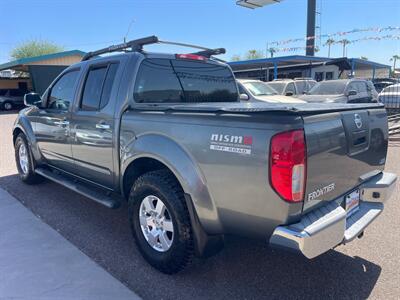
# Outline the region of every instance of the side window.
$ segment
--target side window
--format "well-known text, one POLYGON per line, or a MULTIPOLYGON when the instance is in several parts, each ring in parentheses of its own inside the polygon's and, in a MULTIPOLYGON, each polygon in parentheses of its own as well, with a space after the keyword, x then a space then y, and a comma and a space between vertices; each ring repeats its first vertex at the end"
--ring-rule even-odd
POLYGON ((75 70, 64 74, 55 84, 51 89, 47 106, 50 109, 67 110, 73 100, 75 89, 74 91, 75 84, 78 78, 79 70, 75 70))
POLYGON ((103 87, 102 92, 100 103, 100 109, 104 108, 108 103, 110 99, 112 89, 116 73, 118 69, 119 64, 115 63, 113 63, 109 65, 109 66, 106 77, 103 87))
POLYGON ((168 103, 183 102, 183 94, 181 86, 169 60, 163 59, 153 59, 151 60, 144 60, 141 65, 137 75, 134 92, 135 101, 141 103, 168 103))
POLYGON ((239 93, 242 94, 246 94, 247 96, 247 93, 244 89, 239 83, 238 85, 239 93))
POLYGON ((238 102, 238 92, 236 82, 231 70, 228 67, 211 62, 209 63, 180 59, 171 60, 167 59, 147 59, 142 62, 138 72, 134 90, 134 94, 135 102, 142 103, 184 103, 219 102, 238 102))
POLYGON ((85 82, 80 106, 81 110, 90 111, 96 111, 106 106, 110 98, 112 88, 115 76, 119 64, 111 64, 109 65, 103 65, 98 67, 94 67, 90 69, 87 75, 85 82))
POLYGON ((356 91, 358 94, 358 89, 355 83, 353 82, 349 84, 347 88, 347 92, 352 91, 356 91))
POLYGON ((100 102, 101 92, 102 87, 105 77, 107 70, 107 66, 103 66, 105 67, 94 68, 89 71, 86 79, 80 106, 82 110, 98 110, 100 102))
POLYGON ((363 82, 357 82, 356 85, 357 83, 357 88, 359 93, 367 93, 367 87, 365 83, 363 82))
POLYGON ((332 80, 333 78, 333 72, 326 72, 326 75, 325 80, 332 80))
POLYGON ((291 82, 290 84, 289 82, 286 88, 286 92, 285 93, 291 92, 293 95, 296 95, 296 91, 294 83, 291 82))
POLYGON ((303 94, 303 93, 308 91, 310 89, 307 86, 307 81, 296 81, 295 83, 297 90, 299 94, 303 94))

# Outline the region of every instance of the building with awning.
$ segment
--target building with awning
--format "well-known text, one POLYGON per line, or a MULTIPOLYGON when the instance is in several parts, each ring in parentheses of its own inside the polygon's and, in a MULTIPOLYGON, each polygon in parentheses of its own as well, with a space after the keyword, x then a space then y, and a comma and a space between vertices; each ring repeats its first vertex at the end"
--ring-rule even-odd
POLYGON ((317 81, 334 79, 355 77, 372 79, 389 77, 391 66, 382 64, 375 62, 357 58, 331 58, 300 55, 287 56, 266 58, 229 62, 229 64, 238 78, 251 78, 265 81, 269 81, 280 78, 297 78, 304 77, 316 79, 317 81))
POLYGON ((86 53, 78 50, 71 50, 62 52, 15 60, 0 65, 0 71, 2 74, 6 74, 5 70, 9 70, 8 75, 0 77, 0 89, 16 89, 28 91, 34 91, 40 94, 44 92, 45 90, 60 72, 72 64, 79 62, 86 53))

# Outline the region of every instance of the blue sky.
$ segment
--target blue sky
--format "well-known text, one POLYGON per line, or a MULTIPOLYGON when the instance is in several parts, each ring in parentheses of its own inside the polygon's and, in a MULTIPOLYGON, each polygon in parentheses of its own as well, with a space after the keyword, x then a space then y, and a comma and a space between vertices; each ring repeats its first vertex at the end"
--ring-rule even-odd
MULTIPOLYGON (((8 62, 11 49, 20 43, 29 39, 42 39, 52 41, 63 46, 67 49, 94 50, 122 40, 132 19, 135 20, 128 35, 128 39, 156 34, 162 39, 193 43, 213 47, 225 47, 228 52, 224 59, 229 59, 235 54, 242 54, 251 49, 265 50, 267 42, 306 36, 306 0, 285 0, 281 3, 254 10, 248 9, 235 5, 235 0, 63 0, 0 0, 0 62, 8 62)), ((400 26, 400 0, 319 0, 322 6, 321 30, 323 34, 351 30, 356 28, 400 26)), ((366 56, 370 60, 391 64, 389 58, 395 54, 400 55, 400 40, 360 42, 348 46, 348 57, 366 56)), ((372 32, 348 35, 346 39, 354 39, 367 36, 380 36, 388 34, 400 35, 400 31, 378 33, 372 32)), ((177 49, 166 46, 156 46, 150 50, 182 52, 182 49, 177 49)), ((334 45, 330 56, 339 57, 342 53, 341 45, 334 45)), ((295 52, 280 52, 277 56, 297 54, 304 54, 303 50, 295 52)), ((319 56, 327 56, 327 48, 322 47, 319 56)), ((303 46, 304 42, 281 46, 286 47, 303 46)))

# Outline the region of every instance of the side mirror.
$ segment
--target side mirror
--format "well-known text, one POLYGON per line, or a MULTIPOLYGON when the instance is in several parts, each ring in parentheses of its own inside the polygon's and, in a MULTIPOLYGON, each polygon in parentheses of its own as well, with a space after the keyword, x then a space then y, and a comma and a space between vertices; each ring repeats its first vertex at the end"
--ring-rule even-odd
POLYGON ((348 91, 348 96, 353 96, 357 95, 357 91, 353 90, 349 90, 351 91, 348 91))
POLYGON ((24 102, 25 106, 40 106, 42 100, 39 94, 31 92, 33 93, 24 94, 24 102))
POLYGON ((289 91, 285 93, 285 96, 292 96, 295 94, 291 91, 289 91))
POLYGON ((239 99, 240 97, 240 100, 248 101, 249 100, 249 96, 248 95, 243 93, 244 94, 240 94, 239 99))

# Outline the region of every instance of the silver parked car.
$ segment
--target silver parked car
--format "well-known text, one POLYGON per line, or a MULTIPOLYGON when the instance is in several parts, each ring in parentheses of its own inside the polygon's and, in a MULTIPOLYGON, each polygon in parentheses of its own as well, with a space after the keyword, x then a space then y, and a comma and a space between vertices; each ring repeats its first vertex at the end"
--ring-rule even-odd
POLYGON ((394 84, 383 89, 381 93, 379 95, 379 102, 383 103, 387 109, 400 109, 400 84, 394 84))
POLYGON ((237 82, 240 94, 241 100, 254 101, 260 101, 272 103, 306 103, 306 101, 296 98, 282 95, 278 94, 275 90, 266 84, 266 83, 259 80, 245 79, 237 79, 237 82))
POLYGON ((17 89, 0 89, 0 110, 4 110, 8 111, 14 109, 14 108, 23 106, 23 97, 25 93, 24 91, 17 89))
POLYGON ((343 79, 337 80, 322 81, 318 83, 306 94, 299 98, 309 102, 343 103, 364 103, 377 102, 377 94, 371 82, 363 79, 343 79))

